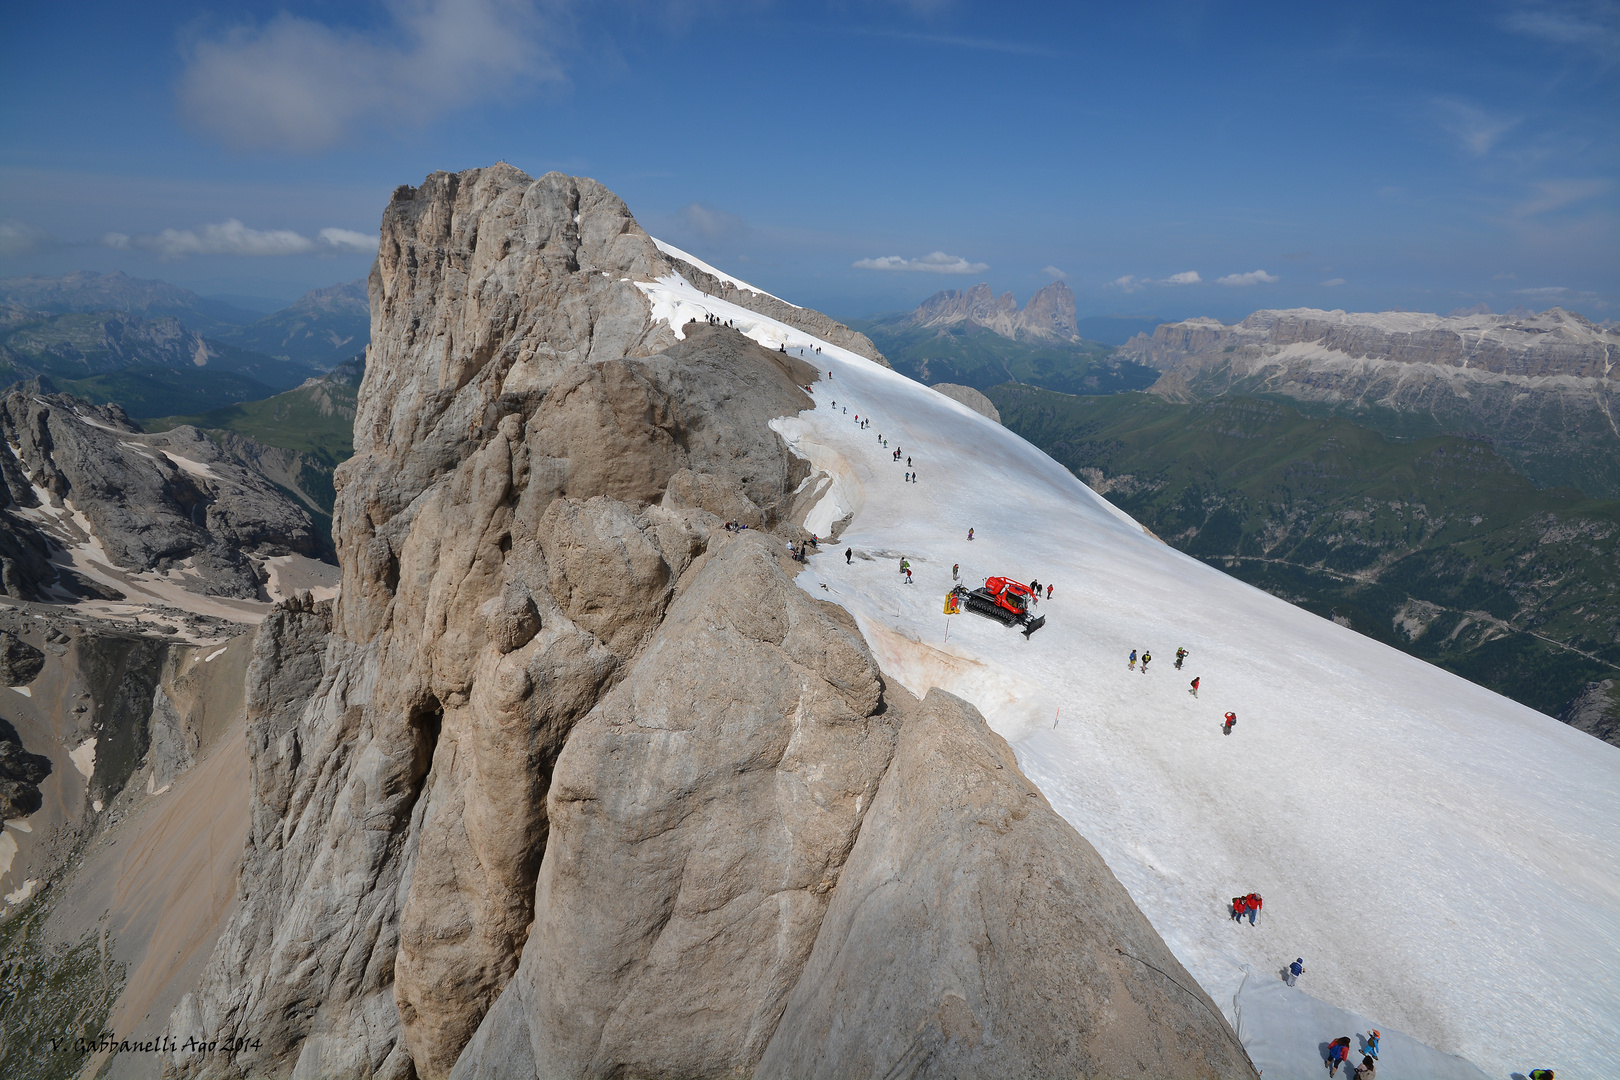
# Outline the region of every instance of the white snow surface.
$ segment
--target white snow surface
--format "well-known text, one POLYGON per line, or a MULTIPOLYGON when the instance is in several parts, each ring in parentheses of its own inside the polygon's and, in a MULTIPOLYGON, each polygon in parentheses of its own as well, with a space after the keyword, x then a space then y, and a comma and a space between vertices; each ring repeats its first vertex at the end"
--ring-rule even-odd
POLYGON ((787 304, 791 307, 799 307, 759 288, 743 281, 716 268, 710 264, 674 246, 654 237, 652 239, 656 247, 665 254, 684 261, 718 279, 726 282, 739 289, 770 297, 787 304))
MULTIPOLYGON (((1234 1023, 1245 972, 1270 973, 1302 955, 1312 994, 1325 1003, 1495 1074, 1541 1066, 1592 1076, 1611 1074, 1620 1026, 1620 749, 1249 586, 1166 546, 1035 447, 971 409, 857 355, 703 294, 677 276, 637 285, 674 329, 711 311, 768 347, 821 348, 815 408, 771 425, 832 481, 810 518, 812 531, 853 514, 838 542, 813 558, 798 583, 852 612, 887 676, 920 695, 936 685, 976 704, 1058 811, 1096 848, 1171 949, 1234 1023), (996 574, 1055 585, 1044 628, 1030 638, 983 617, 941 614, 954 562, 969 588, 996 574), (1266 901, 1257 926, 1229 920, 1229 898, 1256 890, 1266 901), (1132 648, 1157 654, 1146 675, 1125 665, 1132 648), (899 558, 909 557, 917 584, 902 585, 899 558), (1184 671, 1172 667, 1177 645, 1191 651, 1184 671), (1220 733, 1225 710, 1239 716, 1231 735, 1220 733), (909 455, 921 479, 903 483, 909 455)), ((1250 1031, 1274 1031, 1294 1020, 1264 1021, 1272 997, 1250 986, 1242 1018, 1250 1031)), ((1348 1031, 1312 1032, 1308 1050, 1348 1031)))
MULTIPOLYGON (((1324 1076, 1329 1044, 1339 1037, 1351 1038, 1352 1057, 1339 1076, 1352 1080, 1355 1066, 1361 1062, 1372 1029, 1380 1031, 1376 1075, 1379 1080, 1489 1080, 1490 1075, 1464 1059, 1440 1052, 1394 1028, 1322 1002, 1298 987, 1290 988, 1277 977, 1249 972, 1237 997, 1237 1034, 1262 1076, 1283 1078, 1324 1076)), ((1543 1065, 1524 1066, 1524 1072, 1543 1065)))

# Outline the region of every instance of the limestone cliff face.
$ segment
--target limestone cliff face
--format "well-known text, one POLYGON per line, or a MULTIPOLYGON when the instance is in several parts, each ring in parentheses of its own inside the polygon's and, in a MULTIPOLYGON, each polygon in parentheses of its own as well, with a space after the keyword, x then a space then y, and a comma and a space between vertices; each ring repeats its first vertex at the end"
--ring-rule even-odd
POLYGON ((1343 411, 1382 410, 1417 417, 1441 430, 1484 436, 1539 483, 1579 483, 1594 495, 1620 496, 1620 384, 1614 365, 1620 361, 1620 332, 1556 308, 1534 316, 1478 315, 1447 317, 1414 313, 1352 313, 1306 309, 1257 312, 1234 326, 1203 318, 1162 325, 1151 336, 1140 334, 1120 349, 1121 356, 1164 372, 1152 391, 1173 400, 1191 401, 1228 393, 1274 393, 1343 411))
MULTIPOLYGON (((356 418, 356 456, 340 469, 334 530, 344 586, 335 604, 295 600, 276 608, 259 633, 247 694, 253 813, 238 905, 201 984, 169 1019, 176 1040, 246 1034, 259 1042, 240 1054, 179 1052, 168 1065, 185 1076, 747 1076, 768 1056, 791 1000, 820 1000, 803 981, 872 814, 896 781, 892 763, 919 706, 901 690, 890 691, 848 614, 797 589, 782 566, 813 483, 768 422, 806 407, 816 370, 722 328, 693 322, 678 343, 633 284, 674 270, 616 197, 591 180, 498 167, 431 178, 392 197, 371 282, 373 338, 356 418)), ((1158 1075, 1251 1075, 1241 1057, 1219 1056, 1231 1033, 1195 992, 1164 988, 1162 975, 1109 965, 1095 993, 1130 1024, 1157 1023, 1135 1061, 1158 1075)), ((1056 919, 1052 904, 1020 908, 982 859, 995 916, 1055 920, 1033 931, 1097 945, 1128 912, 1129 945, 1162 971, 1181 971, 1085 842, 1046 811, 1041 834, 1000 861, 1031 875, 1037 848, 1055 844, 1085 869, 1074 887, 1098 892, 1106 924, 1056 919)), ((1056 966, 1010 997, 1015 952, 990 955, 984 993, 965 987, 948 1023, 993 1029, 999 1007, 1061 997, 1056 966)), ((1019 1057, 1003 1057, 986 1041, 974 1061, 989 1069, 1042 1057, 1041 1038, 1070 1022, 1067 1013, 1029 1020, 1019 1057)), ((896 940, 907 970, 930 971, 932 945, 896 940)), ((988 747, 999 744, 968 706, 951 713, 988 747)), ((927 1057, 910 1075, 944 1075, 956 1058, 927 1057)), ((1076 1060, 1116 1064, 1107 1036, 1076 1060)), ((903 831, 914 800, 904 797, 886 829, 903 831)), ((810 1005, 793 1038, 822 1022, 810 1005)), ((1111 1031, 1107 1004, 1086 1022, 1111 1031)), ((935 786, 920 803, 951 799, 935 786)))

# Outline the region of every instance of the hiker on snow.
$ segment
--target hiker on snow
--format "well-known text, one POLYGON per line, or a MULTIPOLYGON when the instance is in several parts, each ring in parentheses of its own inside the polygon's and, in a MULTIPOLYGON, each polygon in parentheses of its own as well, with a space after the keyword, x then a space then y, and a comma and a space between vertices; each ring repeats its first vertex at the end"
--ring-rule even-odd
POLYGON ((958 580, 959 568, 959 563, 957 564, 953 564, 952 571, 953 581, 958 580))
POLYGON ((1130 654, 1128 666, 1130 670, 1135 670, 1135 668, 1137 657, 1137 652, 1133 649, 1130 654))
POLYGON ((846 548, 846 565, 852 564, 853 548, 846 548))
POLYGON ((1330 1045, 1328 1060, 1330 1067, 1329 1077, 1335 1076, 1339 1067, 1347 1062, 1349 1054, 1349 1037, 1345 1036, 1336 1040, 1330 1045))
POLYGON ((1364 1056, 1362 1063, 1355 1068, 1354 1077, 1358 1080, 1374 1080, 1376 1070, 1374 1059, 1368 1056, 1364 1056))
POLYGON ((1378 1058, 1379 1050, 1379 1041, 1381 1037, 1380 1033, 1377 1029, 1373 1029, 1365 1041, 1364 1053, 1375 1060, 1378 1058))
POLYGON ((968 541, 972 541, 974 538, 974 529, 970 528, 968 531, 967 538, 968 541))
POLYGON ((1179 647, 1176 653, 1175 666, 1177 670, 1181 669, 1184 659, 1188 655, 1188 651, 1183 647, 1179 647))
POLYGON ((1228 711, 1225 715, 1225 722, 1223 726, 1223 734, 1229 735, 1236 722, 1236 716, 1234 712, 1228 711))
POLYGON ((1257 893, 1250 893, 1244 898, 1249 920, 1251 926, 1255 925, 1257 916, 1263 905, 1262 897, 1257 893))
POLYGON ((1048 601, 1051 599, 1053 591, 1053 586, 1049 583, 1046 589, 1047 597, 1048 601))
POLYGON ((1141 665, 1141 671, 1145 674, 1148 664, 1151 659, 1151 653, 1144 649, 1141 665))
POLYGON ((1241 923, 1243 917, 1247 907, 1247 901, 1245 897, 1239 896, 1232 899, 1231 903, 1232 921, 1241 923))
POLYGON ((1294 986, 1298 977, 1300 977, 1305 971, 1303 964, 1302 958, 1298 958, 1288 967, 1286 978, 1287 985, 1294 986))
POLYGON ((1191 681, 1190 687, 1191 685, 1190 693, 1192 696, 1197 697, 1200 681, 1200 677, 1194 677, 1191 681))

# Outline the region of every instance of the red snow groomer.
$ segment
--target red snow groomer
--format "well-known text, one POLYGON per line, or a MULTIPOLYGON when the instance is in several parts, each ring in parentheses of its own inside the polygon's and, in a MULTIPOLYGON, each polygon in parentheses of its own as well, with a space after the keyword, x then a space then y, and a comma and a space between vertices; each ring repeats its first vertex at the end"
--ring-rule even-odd
POLYGON ((988 578, 983 587, 969 591, 959 585, 955 591, 969 611, 997 620, 1008 626, 1020 625, 1024 627, 1023 633, 1026 639, 1045 624, 1045 616, 1032 617, 1033 593, 1028 585, 1006 577, 988 578))

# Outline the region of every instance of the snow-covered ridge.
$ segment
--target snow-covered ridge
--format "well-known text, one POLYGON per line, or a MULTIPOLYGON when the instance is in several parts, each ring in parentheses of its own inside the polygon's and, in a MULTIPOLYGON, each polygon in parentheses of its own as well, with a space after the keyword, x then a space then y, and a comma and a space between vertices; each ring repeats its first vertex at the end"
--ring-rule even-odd
POLYGON ((783 299, 721 271, 704 261, 682 250, 653 236, 652 241, 660 251, 669 256, 681 260, 714 277, 739 289, 770 297, 792 307, 799 307, 783 299))
POLYGON ((1263 593, 1167 547, 1033 446, 960 404, 865 359, 698 291, 677 275, 637 285, 678 335, 687 320, 713 314, 769 348, 786 347, 824 369, 814 408, 771 425, 815 467, 824 497, 809 517, 817 531, 850 514, 836 548, 813 557, 799 584, 851 611, 887 675, 918 694, 936 685, 973 701, 1014 747, 1028 776, 1099 851, 1173 951, 1235 1022, 1243 980, 1243 1024, 1268 1075, 1283 1075, 1338 1031, 1312 1033, 1309 1047, 1271 1050, 1277 1039, 1303 1039, 1313 1017, 1358 1015, 1500 1076, 1505 1068, 1556 1067, 1581 1075, 1605 1074, 1620 1036, 1620 986, 1598 973, 1620 970, 1620 751, 1523 706, 1263 593), (1029 640, 986 619, 941 614, 954 563, 968 586, 997 573, 1054 584, 1045 628, 1029 640), (1253 890, 1267 899, 1258 926, 1231 923, 1226 901, 1253 890), (1309 972, 1295 991, 1265 990, 1284 964, 1302 954, 1309 972), (1126 667, 1126 653, 1145 648, 1157 654, 1148 672, 1126 667), (896 568, 909 557, 918 584, 906 587, 896 568), (1176 646, 1191 650, 1185 670, 1172 668, 1176 646), (1226 709, 1240 717, 1230 736, 1220 732, 1226 709))

